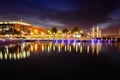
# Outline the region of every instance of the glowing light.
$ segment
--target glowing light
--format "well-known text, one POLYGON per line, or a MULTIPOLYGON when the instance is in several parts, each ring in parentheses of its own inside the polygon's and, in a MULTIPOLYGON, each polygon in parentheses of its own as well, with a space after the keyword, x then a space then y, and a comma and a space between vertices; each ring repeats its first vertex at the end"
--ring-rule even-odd
POLYGON ((65 44, 65 53, 67 50, 67 48, 65 44))
POLYGON ((35 43, 35 51, 37 51, 38 47, 37 43, 36 45, 35 43))
POLYGON ((74 43, 76 43, 76 40, 74 40, 74 43))
POLYGON ((53 46, 53 51, 55 51, 55 46, 53 46))
POLYGON ((112 43, 110 42, 112 41, 108 40, 108 44, 112 43))
POLYGON ((7 58, 7 54, 5 52, 4 57, 6 60, 7 58))
POLYGON ((3 59, 3 55, 1 51, 0 54, 0 59, 3 59))
POLYGON ((31 32, 30 35, 33 35, 35 33, 31 32))
POLYGON ((18 52, 17 57, 17 59, 20 59, 20 54, 18 52))
POLYGON ((98 40, 99 45, 100 44, 100 40, 98 40))
POLYGON ((26 54, 24 50, 23 53, 23 58, 26 58, 26 54))
POLYGON ((83 49, 82 44, 80 47, 80 53, 82 53, 83 49))
POLYGON ((82 29, 80 32, 81 33, 83 33, 82 29))
POLYGON ((64 40, 62 40, 62 43, 64 43, 64 40))
POLYGON ((76 44, 76 52, 78 52, 78 46, 76 44))
POLYGON ((71 47, 70 45, 69 50, 71 53, 71 47))
POLYGON ((58 40, 55 40, 56 43, 58 43, 58 40))
POLYGON ((87 47, 87 53, 89 53, 90 49, 89 44, 87 47))
POLYGON ((68 40, 68 44, 70 44, 70 40, 68 40))
POLYGON ((42 45, 42 52, 44 52, 44 45, 42 45))
POLYGON ((16 61, 16 54, 14 52, 13 57, 16 61))
POLYGON ((61 47, 59 43, 58 50, 59 53, 61 51, 61 47))
POLYGON ((94 44, 94 40, 91 40, 92 44, 94 44))
POLYGON ((27 51, 27 56, 30 56, 30 51, 27 51))
POLYGON ((12 54, 9 54, 9 59, 12 59, 12 54))
POLYGON ((48 48, 48 52, 50 52, 50 47, 48 45, 47 50, 48 48))

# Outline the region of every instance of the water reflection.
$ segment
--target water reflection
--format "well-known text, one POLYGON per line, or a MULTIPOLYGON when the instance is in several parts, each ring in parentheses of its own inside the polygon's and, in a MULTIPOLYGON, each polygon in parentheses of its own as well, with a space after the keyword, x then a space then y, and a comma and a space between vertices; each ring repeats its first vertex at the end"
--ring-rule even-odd
POLYGON ((29 56, 30 56, 31 51, 30 53, 30 46, 31 48, 30 44, 26 44, 22 43, 23 44, 14 44, 6 45, 2 45, 0 48, 0 59, 20 59, 25 58, 29 56))
POLYGON ((11 59, 9 60, 13 59, 16 60, 17 58, 17 60, 26 58, 30 56, 31 54, 42 53, 42 54, 45 53, 49 53, 47 54, 52 53, 50 54, 55 53, 74 53, 83 54, 85 53, 95 55, 99 55, 99 53, 100 53, 102 49, 102 45, 105 44, 103 45, 107 48, 108 47, 116 46, 115 47, 119 48, 120 51, 120 43, 100 43, 101 42, 96 43, 92 42, 92 43, 87 42, 85 43, 86 42, 72 43, 62 43, 46 42, 29 42, 27 43, 23 43, 13 44, 5 45, 1 45, 0 50, 0 59, 6 59, 4 60, 11 59))

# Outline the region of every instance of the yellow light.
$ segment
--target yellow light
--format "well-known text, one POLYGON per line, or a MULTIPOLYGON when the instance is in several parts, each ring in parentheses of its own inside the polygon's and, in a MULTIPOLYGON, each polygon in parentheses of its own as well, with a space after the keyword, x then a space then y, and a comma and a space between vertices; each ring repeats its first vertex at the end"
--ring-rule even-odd
POLYGON ((82 53, 83 49, 82 44, 80 47, 80 53, 82 53))
POLYGON ((12 54, 9 54, 9 59, 13 58, 12 57, 12 54))
POLYGON ((83 33, 82 29, 80 32, 81 33, 83 33))
POLYGON ((3 59, 3 55, 1 51, 0 54, 0 59, 3 59))
POLYGON ((20 31, 20 29, 18 28, 15 30, 20 31))
POLYGON ((61 33, 60 29, 58 32, 59 33, 61 33))
POLYGON ((14 52, 13 57, 16 61, 16 54, 14 52))
POLYGON ((43 31, 41 34, 44 35, 43 31))
POLYGON ((32 32, 29 34, 33 35, 35 33, 32 32))
POLYGON ((6 60, 7 58, 7 54, 5 52, 4 57, 6 60))

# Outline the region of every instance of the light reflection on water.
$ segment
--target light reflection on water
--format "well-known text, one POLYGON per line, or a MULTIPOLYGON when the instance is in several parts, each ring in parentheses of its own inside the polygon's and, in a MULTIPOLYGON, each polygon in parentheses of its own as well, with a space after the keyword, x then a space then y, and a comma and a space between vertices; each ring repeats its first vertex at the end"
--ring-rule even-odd
POLYGON ((83 54, 85 53, 94 55, 94 54, 98 56, 99 54, 102 50, 102 48, 103 46, 107 48, 108 47, 114 47, 118 48, 119 52, 120 50, 120 43, 114 42, 116 43, 99 43, 101 42, 95 43, 84 42, 72 43, 62 43, 46 42, 25 42, 27 43, 23 42, 25 43, 12 44, 6 45, 1 45, 0 50, 0 59, 3 60, 1 59, 7 60, 9 59, 10 60, 12 59, 17 60, 26 58, 33 54, 38 53, 36 54, 42 53, 42 54, 46 53, 50 54, 49 53, 53 54, 52 53, 77 53, 83 54))

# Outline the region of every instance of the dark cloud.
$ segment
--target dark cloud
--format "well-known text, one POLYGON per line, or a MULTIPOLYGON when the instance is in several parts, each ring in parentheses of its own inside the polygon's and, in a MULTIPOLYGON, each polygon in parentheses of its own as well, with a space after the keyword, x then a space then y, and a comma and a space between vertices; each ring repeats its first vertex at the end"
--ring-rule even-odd
POLYGON ((81 27, 81 26, 85 27, 89 27, 96 24, 103 23, 109 20, 114 20, 117 18, 118 21, 120 19, 119 11, 115 11, 120 9, 119 2, 119 0, 1 0, 0 5, 0 20, 18 20, 21 18, 25 20, 23 21, 26 21, 36 25, 41 25, 43 26, 44 24, 52 26, 50 25, 62 26, 60 25, 66 26, 64 25, 70 26, 77 25, 81 27))

